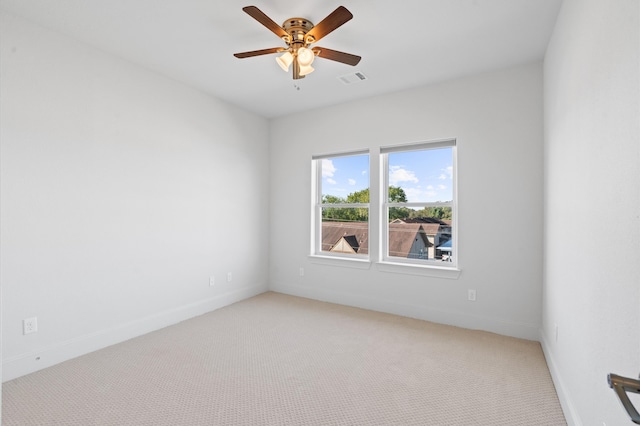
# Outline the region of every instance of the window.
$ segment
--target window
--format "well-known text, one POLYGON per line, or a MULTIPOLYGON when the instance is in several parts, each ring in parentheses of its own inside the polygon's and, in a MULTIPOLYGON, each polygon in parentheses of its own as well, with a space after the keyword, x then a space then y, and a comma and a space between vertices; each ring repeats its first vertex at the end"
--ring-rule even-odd
POLYGON ((356 152, 347 154, 327 156, 318 156, 313 158, 315 187, 314 196, 314 225, 312 254, 320 255, 363 258, 367 259, 369 255, 368 237, 369 233, 369 212, 370 208, 369 199, 369 152, 356 152))
POLYGON ((383 175, 382 194, 382 239, 382 260, 388 262, 445 266, 453 267, 456 263, 455 228, 455 140, 381 148, 381 167, 383 175))
POLYGON ((313 157, 312 235, 311 254, 318 262, 348 260, 348 266, 358 267, 356 260, 367 261, 371 259, 378 263, 379 270, 413 273, 457 276, 448 273, 458 270, 456 202, 456 140, 441 141, 373 148, 369 151, 362 151, 313 157))

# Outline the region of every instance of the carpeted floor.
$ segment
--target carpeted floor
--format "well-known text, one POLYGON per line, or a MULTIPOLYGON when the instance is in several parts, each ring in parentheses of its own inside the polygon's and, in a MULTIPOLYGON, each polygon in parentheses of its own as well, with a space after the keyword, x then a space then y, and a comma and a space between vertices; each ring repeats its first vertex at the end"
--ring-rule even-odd
POLYGON ((270 292, 3 384, 3 424, 8 425, 444 425, 566 425, 540 345, 535 342, 294 297, 270 292))

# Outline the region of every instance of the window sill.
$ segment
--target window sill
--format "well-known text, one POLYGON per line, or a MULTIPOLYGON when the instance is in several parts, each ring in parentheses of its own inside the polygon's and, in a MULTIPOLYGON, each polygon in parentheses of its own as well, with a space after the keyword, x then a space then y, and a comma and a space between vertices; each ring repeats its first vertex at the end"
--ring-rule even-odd
MULTIPOLYGON (((446 267, 431 265, 421 265, 405 264, 390 262, 375 262, 377 270, 381 272, 414 275, 448 279, 458 279, 461 273, 460 269, 453 267, 446 267)), ((366 270, 371 268, 372 263, 369 259, 331 256, 313 255, 308 256, 310 262, 317 264, 366 270)))
POLYGON ((371 263, 369 259, 353 258, 339 257, 329 256, 313 255, 309 255, 310 262, 318 264, 333 266, 352 268, 361 269, 370 269, 371 263))
POLYGON ((461 273, 460 269, 452 267, 431 266, 423 265, 403 264, 388 262, 380 262, 376 264, 378 270, 382 272, 403 274, 424 276, 448 279, 458 279, 461 273))

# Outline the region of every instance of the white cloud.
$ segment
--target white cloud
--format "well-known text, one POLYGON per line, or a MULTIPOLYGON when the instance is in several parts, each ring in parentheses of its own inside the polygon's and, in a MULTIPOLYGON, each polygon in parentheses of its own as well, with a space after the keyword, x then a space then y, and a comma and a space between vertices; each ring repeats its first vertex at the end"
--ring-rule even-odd
POLYGON ((334 173, 335 173, 336 169, 332 162, 332 160, 328 159, 323 159, 322 162, 322 177, 333 177, 334 173))
POLYGON ((422 190, 418 188, 403 188, 407 197, 407 201, 423 201, 429 198, 437 196, 437 194, 431 186, 426 190, 422 190))
POLYGON ((389 180, 389 184, 395 186, 400 182, 409 182, 418 183, 418 179, 413 171, 408 170, 404 169, 400 166, 391 166, 390 169, 389 180))
POLYGON ((433 191, 434 189, 435 188, 431 185, 428 185, 426 189, 429 191, 433 191))
POLYGON ((364 176, 367 175, 368 171, 367 170, 363 170, 361 174, 364 176))
POLYGON ((449 166, 444 169, 442 169, 443 173, 439 177, 440 180, 452 179, 453 166, 449 166))
POLYGON ((327 177, 326 182, 333 185, 334 185, 338 183, 334 180, 330 178, 328 178, 327 177))
POLYGON ((348 179, 349 186, 350 185, 356 185, 356 180, 352 179, 348 179))
POLYGON ((421 195, 421 193, 423 192, 416 188, 403 188, 405 193, 407 197, 407 200, 411 200, 415 199, 421 195))
POLYGON ((447 187, 444 185, 438 185, 438 189, 441 190, 445 190, 447 187))

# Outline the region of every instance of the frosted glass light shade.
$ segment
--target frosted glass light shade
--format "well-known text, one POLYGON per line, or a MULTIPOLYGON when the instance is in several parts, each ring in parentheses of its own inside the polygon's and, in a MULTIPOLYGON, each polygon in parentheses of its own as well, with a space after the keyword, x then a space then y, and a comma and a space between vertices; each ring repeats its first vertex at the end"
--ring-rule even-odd
POLYGON ((301 68, 306 67, 311 65, 315 57, 315 55, 313 51, 307 48, 302 47, 297 50, 297 58, 298 62, 301 67, 301 68))
POLYGON ((300 76, 304 76, 314 71, 314 69, 312 66, 308 65, 306 66, 300 65, 299 74, 300 76))
POLYGON ((276 61, 282 69, 286 72, 288 71, 289 67, 293 61, 293 56, 290 52, 286 51, 282 56, 276 58, 276 61))

